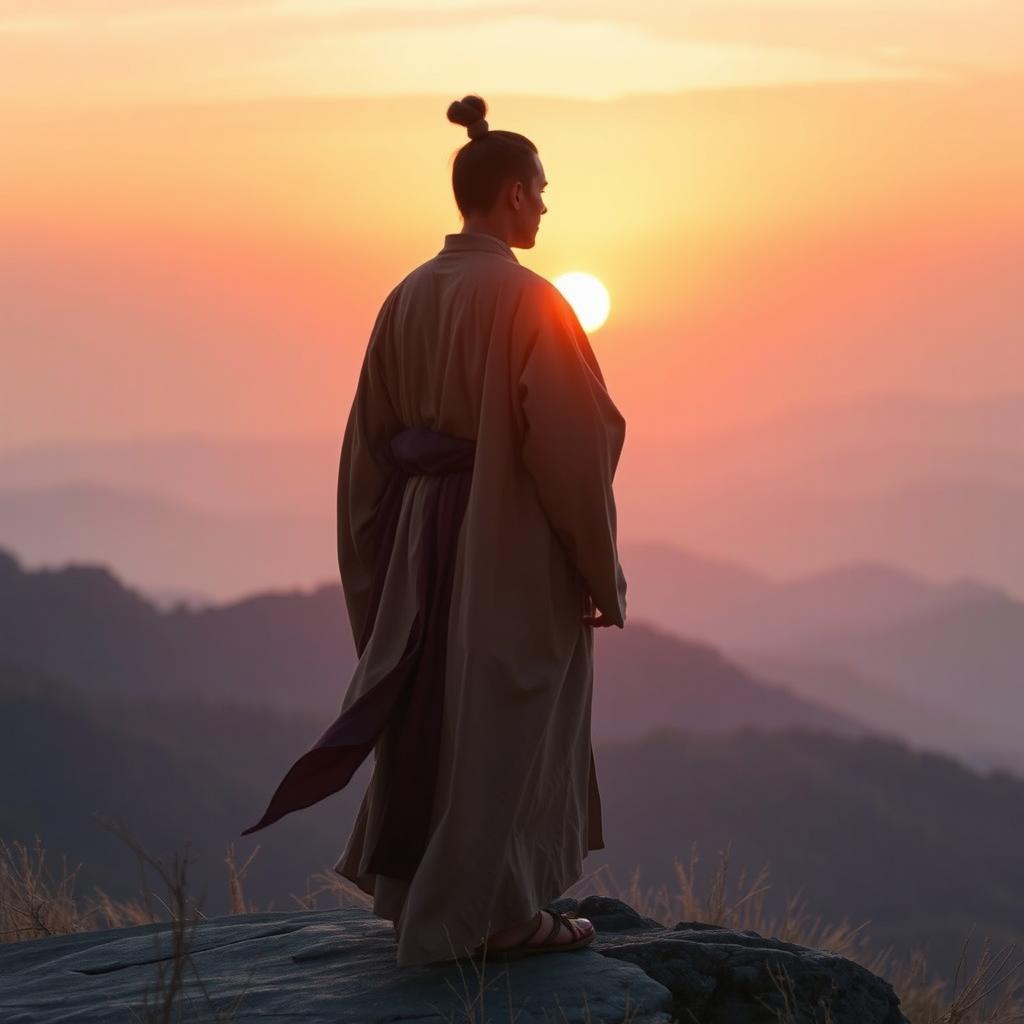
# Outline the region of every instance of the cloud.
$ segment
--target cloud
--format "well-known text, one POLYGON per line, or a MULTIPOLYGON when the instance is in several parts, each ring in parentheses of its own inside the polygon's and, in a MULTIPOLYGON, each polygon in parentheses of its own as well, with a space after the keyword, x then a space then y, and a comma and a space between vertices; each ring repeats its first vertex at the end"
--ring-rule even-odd
POLYGON ((664 36, 640 27, 607 19, 575 20, 525 16, 443 27, 393 28, 321 35, 303 43, 288 54, 276 54, 258 63, 261 76, 318 93, 404 94, 420 92, 460 92, 467 81, 491 93, 551 95, 607 100, 632 94, 782 83, 914 78, 929 77, 929 72, 896 61, 840 57, 807 49, 739 43, 688 40, 664 36))
POLYGON ((608 0, 535 0, 221 0, 216 4, 163 0, 0 0, 0 33, 6 42, 5 60, 0 63, 0 99, 71 103, 321 95, 376 95, 464 92, 467 84, 493 92, 604 99, 628 95, 788 83, 957 78, 981 72, 1006 73, 1024 66, 1024 3, 1019 0, 828 0, 690 0, 686 3, 608 0))

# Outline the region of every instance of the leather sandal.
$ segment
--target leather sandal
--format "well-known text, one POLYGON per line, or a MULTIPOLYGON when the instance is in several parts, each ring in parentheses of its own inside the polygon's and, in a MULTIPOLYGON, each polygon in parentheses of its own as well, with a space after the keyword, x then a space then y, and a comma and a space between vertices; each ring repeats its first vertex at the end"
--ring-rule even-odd
MULTIPOLYGON (((596 935, 596 931, 593 927, 587 932, 576 920, 590 921, 585 918, 578 919, 576 915, 560 912, 546 911, 552 916, 552 924, 543 942, 537 943, 529 942, 538 934, 543 923, 543 911, 537 911, 538 923, 533 932, 524 940, 513 946, 489 950, 492 954, 499 957, 516 958, 539 953, 569 951, 581 948, 592 942, 596 935), (573 938, 570 942, 550 942, 564 924, 568 928, 573 938)), ((474 958, 482 956, 486 947, 482 944, 472 954, 474 958)))

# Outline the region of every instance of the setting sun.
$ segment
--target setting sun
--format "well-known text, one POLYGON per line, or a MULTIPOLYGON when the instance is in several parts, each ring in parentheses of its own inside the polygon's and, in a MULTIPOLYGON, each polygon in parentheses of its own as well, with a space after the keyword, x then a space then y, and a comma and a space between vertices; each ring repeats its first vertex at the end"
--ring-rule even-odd
POLYGON ((570 272, 561 275, 554 280, 554 284, 570 303, 585 330, 592 331, 602 326, 607 319, 610 308, 610 300, 608 292, 600 280, 592 275, 584 272, 570 272))

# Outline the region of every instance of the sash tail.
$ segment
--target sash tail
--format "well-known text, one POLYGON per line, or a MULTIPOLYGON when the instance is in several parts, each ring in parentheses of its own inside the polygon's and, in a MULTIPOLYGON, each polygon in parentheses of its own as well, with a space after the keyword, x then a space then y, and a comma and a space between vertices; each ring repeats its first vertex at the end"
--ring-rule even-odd
POLYGON ((404 652, 393 669, 336 718, 312 748, 297 760, 280 783, 260 821, 239 833, 244 836, 268 826, 290 812, 307 807, 344 788, 375 745, 381 809, 377 835, 368 870, 398 878, 411 878, 426 846, 436 784, 442 724, 448 623, 457 543, 469 496, 475 442, 424 428, 407 428, 391 439, 390 456, 396 470, 388 482, 378 510, 378 541, 369 615, 356 649, 361 658, 373 629, 390 560, 407 477, 422 473, 441 476, 426 506, 421 560, 417 568, 417 611, 404 652))

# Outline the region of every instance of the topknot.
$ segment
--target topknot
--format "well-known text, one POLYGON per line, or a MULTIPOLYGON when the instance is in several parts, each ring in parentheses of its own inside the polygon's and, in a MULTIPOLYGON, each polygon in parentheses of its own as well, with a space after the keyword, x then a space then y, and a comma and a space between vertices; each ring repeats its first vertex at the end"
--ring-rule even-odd
POLYGON ((502 129, 490 130, 486 119, 487 105, 481 96, 470 94, 449 104, 447 111, 448 121, 467 127, 469 139, 458 148, 452 163, 452 186, 458 211, 464 217, 493 210, 503 188, 510 182, 520 182, 527 188, 538 173, 537 148, 531 140, 518 133, 502 129))
POLYGON ((486 102, 479 96, 471 94, 452 102, 447 109, 447 119, 454 123, 466 126, 468 134, 471 139, 477 139, 487 134, 488 130, 488 123, 484 116, 487 111, 486 102))

